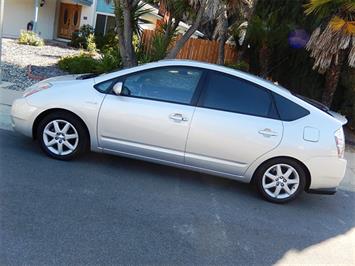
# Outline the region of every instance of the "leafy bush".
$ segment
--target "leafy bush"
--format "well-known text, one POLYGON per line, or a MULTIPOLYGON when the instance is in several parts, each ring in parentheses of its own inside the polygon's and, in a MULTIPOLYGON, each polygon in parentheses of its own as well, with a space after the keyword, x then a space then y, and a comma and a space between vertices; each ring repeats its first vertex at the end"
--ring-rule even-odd
POLYGON ((35 32, 31 31, 21 31, 18 41, 18 43, 23 44, 35 46, 43 46, 44 44, 44 40, 38 36, 35 32))
POLYGON ((60 59, 58 63, 58 67, 62 70, 70 73, 71 74, 96 73, 104 73, 112 71, 121 68, 121 58, 118 53, 117 49, 112 49, 108 50, 97 59, 93 58, 91 55, 83 53, 79 55, 69 56, 64 57, 60 59))
POLYGON ((246 73, 249 69, 249 65, 248 63, 244 61, 239 61, 241 62, 237 62, 233 64, 228 64, 225 66, 239 70, 246 71, 246 73))
POLYGON ((67 56, 60 59, 58 63, 58 67, 62 70, 69 72, 71 74, 73 74, 94 73, 96 69, 97 60, 96 60, 89 55, 82 53, 83 54, 72 56, 67 56))
POLYGON ((118 50, 119 41, 118 43, 118 38, 117 34, 113 31, 111 30, 104 35, 100 34, 97 34, 95 37, 95 41, 97 49, 98 49, 102 52, 104 52, 109 49, 111 48, 115 48, 115 46, 118 50))
POLYGON ((115 48, 108 49, 102 54, 100 59, 98 60, 95 71, 97 73, 106 73, 120 68, 122 64, 122 61, 117 47, 113 47, 115 48))
POLYGON ((96 45, 95 41, 94 30, 92 26, 88 25, 83 25, 80 29, 72 34, 72 38, 70 43, 69 44, 70 46, 87 50, 90 52, 92 52, 96 51, 96 45))

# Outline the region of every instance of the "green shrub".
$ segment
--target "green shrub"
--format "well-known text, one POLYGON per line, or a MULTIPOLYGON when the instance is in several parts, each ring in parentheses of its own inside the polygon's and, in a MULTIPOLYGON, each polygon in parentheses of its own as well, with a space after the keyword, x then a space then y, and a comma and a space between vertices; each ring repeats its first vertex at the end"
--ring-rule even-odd
POLYGON ((70 46, 87 50, 91 52, 97 51, 96 50, 96 45, 95 41, 94 30, 92 26, 88 25, 83 25, 80 29, 72 34, 72 38, 70 43, 69 44, 70 46))
POLYGON ((118 51, 118 46, 114 48, 108 49, 102 54, 100 59, 97 62, 95 72, 100 73, 104 73, 111 72, 111 71, 119 69, 121 67, 122 63, 121 57, 118 51))
POLYGON ((70 73, 71 74, 96 73, 106 73, 115 70, 119 69, 121 66, 121 58, 118 53, 117 49, 108 50, 97 59, 93 58, 91 55, 83 53, 79 55, 69 56, 64 57, 60 59, 58 63, 58 67, 62 70, 70 73))
POLYGON ((118 50, 119 41, 118 43, 118 38, 117 34, 113 31, 112 30, 103 36, 102 34, 97 34, 95 37, 95 41, 97 49, 104 53, 107 50, 111 48, 115 48, 115 46, 118 50))
POLYGON ((83 53, 83 54, 72 56, 67 56, 60 59, 58 63, 58 67, 62 70, 70 73, 71 74, 96 73, 96 68, 97 60, 96 60, 89 55, 83 53))
POLYGON ((249 65, 248 63, 244 61, 239 61, 241 62, 237 62, 233 64, 226 64, 227 67, 233 68, 239 70, 246 71, 246 73, 249 69, 249 65))
POLYGON ((21 31, 18 41, 18 43, 23 44, 35 46, 43 46, 44 44, 44 40, 38 36, 35 32, 31 31, 21 31))

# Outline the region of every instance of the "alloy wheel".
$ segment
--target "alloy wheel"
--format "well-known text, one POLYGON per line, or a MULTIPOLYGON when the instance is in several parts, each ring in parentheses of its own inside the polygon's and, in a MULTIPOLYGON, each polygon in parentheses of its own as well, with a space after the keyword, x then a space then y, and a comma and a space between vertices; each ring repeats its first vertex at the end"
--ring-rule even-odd
POLYGON ((73 125, 67 121, 57 119, 59 120, 54 120, 49 122, 45 127, 43 131, 43 141, 47 149, 53 153, 53 154, 63 156, 68 155, 74 152, 78 145, 79 141, 79 135, 77 131, 73 125))
POLYGON ((287 164, 275 164, 267 169, 264 174, 262 178, 262 186, 264 191, 271 197, 277 199, 285 199, 290 197, 295 194, 300 184, 300 178, 298 172, 291 166, 287 164))

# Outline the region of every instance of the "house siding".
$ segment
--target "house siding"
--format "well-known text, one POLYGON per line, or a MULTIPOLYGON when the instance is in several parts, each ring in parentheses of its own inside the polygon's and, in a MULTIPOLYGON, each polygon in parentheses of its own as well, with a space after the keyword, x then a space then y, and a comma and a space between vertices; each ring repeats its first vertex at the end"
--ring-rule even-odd
POLYGON ((106 0, 97 0, 97 2, 96 11, 99 12, 103 13, 112 14, 114 13, 114 8, 112 3, 110 4, 108 4, 104 1, 106 0))

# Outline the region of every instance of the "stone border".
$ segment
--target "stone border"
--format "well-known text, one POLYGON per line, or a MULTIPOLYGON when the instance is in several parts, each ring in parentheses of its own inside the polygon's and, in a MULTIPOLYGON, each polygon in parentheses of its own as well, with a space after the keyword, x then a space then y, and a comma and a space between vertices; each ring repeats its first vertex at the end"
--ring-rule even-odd
POLYGON ((29 78, 33 80, 37 80, 39 81, 43 80, 47 78, 46 76, 43 76, 32 74, 32 65, 28 65, 27 69, 27 73, 26 73, 28 77, 29 78))

